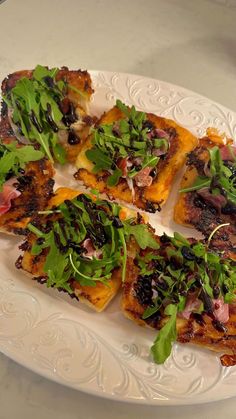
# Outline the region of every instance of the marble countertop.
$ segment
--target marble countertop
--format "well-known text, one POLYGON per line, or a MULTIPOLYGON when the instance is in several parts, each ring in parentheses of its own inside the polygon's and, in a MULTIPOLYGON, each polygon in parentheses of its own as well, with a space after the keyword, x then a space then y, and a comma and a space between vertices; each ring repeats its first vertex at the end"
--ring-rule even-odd
MULTIPOLYGON (((235 75, 236 61, 235 55, 236 39, 235 21, 236 17, 236 0, 200 0, 193 2, 185 0, 99 0, 7 0, 0 5, 0 78, 17 69, 34 67, 38 63, 54 66, 66 65, 73 68, 95 69, 134 73, 167 81, 188 88, 215 100, 231 109, 236 111, 236 79, 235 75)), ((62 386, 49 381, 16 364, 3 355, 0 355, 0 419, 29 418, 59 419, 106 418, 116 419, 127 418, 174 418, 235 418, 236 398, 200 406, 166 407, 150 407, 134 405, 97 398, 62 386)))

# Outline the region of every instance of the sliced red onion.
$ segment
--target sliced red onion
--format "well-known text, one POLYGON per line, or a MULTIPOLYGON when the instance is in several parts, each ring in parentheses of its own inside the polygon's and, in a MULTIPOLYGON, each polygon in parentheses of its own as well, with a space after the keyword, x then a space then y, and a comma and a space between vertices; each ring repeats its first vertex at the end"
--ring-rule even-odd
POLYGON ((220 212, 222 207, 226 205, 227 201, 227 200, 224 196, 220 194, 216 195, 211 194, 210 190, 207 188, 203 188, 199 190, 198 189, 197 194, 200 196, 208 203, 212 205, 220 212))
POLYGON ((202 302, 198 299, 196 293, 192 293, 194 294, 190 294, 187 298, 187 301, 184 309, 180 314, 183 318, 188 319, 189 319, 191 314, 195 311, 195 312, 199 310, 201 306, 202 302))
POLYGON ((14 186, 17 182, 17 178, 13 177, 4 183, 2 191, 0 193, 0 215, 4 214, 4 213, 8 212, 11 207, 11 201, 15 199, 22 194, 21 193, 21 192, 17 190, 14 186))
POLYGON ((152 155, 156 156, 156 157, 166 154, 166 150, 165 150, 161 148, 157 148, 153 150, 152 155))
POLYGON ((143 157, 137 157, 133 159, 133 163, 136 165, 138 165, 142 164, 143 159, 141 158, 143 157))
POLYGON ((158 294, 158 292, 155 288, 156 285, 155 280, 152 280, 151 282, 152 290, 152 294, 153 292, 152 297, 153 300, 157 298, 158 294))
POLYGON ((205 162, 204 167, 204 173, 207 177, 211 177, 211 174, 210 169, 208 165, 208 162, 205 162))
POLYGON ((155 128, 157 129, 152 130, 151 132, 147 134, 147 137, 150 139, 155 138, 160 138, 158 139, 166 138, 164 139, 169 140, 169 134, 163 130, 161 129, 155 128))
POLYGON ((216 319, 222 323, 227 323, 229 319, 229 304, 224 303, 223 297, 218 299, 213 299, 213 308, 214 306, 213 314, 216 319))
POLYGON ((220 153, 222 160, 224 160, 235 161, 234 157, 234 155, 236 159, 236 147, 231 145, 226 145, 220 148, 220 153))
POLYGON ((8 110, 8 116, 9 122, 13 131, 15 136, 19 142, 26 145, 31 144, 31 141, 24 136, 20 134, 18 126, 14 123, 12 117, 13 111, 9 109, 8 110))
POLYGON ((150 176, 149 175, 153 168, 151 167, 145 167, 134 176, 134 180, 135 180, 137 186, 140 187, 147 187, 151 185, 153 181, 153 178, 150 176))
POLYGON ((116 123, 114 123, 112 130, 115 135, 120 136, 121 134, 119 124, 117 121, 116 123))
POLYGON ((95 258, 99 258, 102 254, 102 251, 100 249, 98 250, 95 249, 93 245, 92 240, 90 238, 86 238, 88 239, 85 239, 82 245, 86 251, 83 255, 85 257, 89 259, 95 258))

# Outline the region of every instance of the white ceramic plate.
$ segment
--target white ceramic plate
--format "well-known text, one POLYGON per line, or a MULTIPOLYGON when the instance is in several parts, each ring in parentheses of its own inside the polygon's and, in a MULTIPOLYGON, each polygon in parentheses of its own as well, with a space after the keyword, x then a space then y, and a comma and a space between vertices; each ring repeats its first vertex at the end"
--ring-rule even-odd
MULTIPOLYGON (((143 403, 155 405, 171 405, 201 403, 236 396, 236 367, 223 368, 217 356, 209 352, 189 346, 175 344, 171 356, 162 367, 153 363, 149 354, 149 349, 155 337, 154 331, 138 327, 122 315, 119 308, 119 295, 104 313, 98 314, 91 311, 83 305, 56 291, 39 285, 14 268, 14 263, 18 254, 17 246, 20 241, 15 238, 2 236, 0 240, 1 253, 0 258, 1 267, 0 278, 0 350, 19 363, 44 376, 63 384, 85 392, 117 400, 143 403)), ((217 127, 231 136, 236 136, 236 114, 222 106, 194 93, 168 83, 133 75, 91 71, 95 92, 91 112, 98 114, 111 107, 118 98, 143 110, 159 114, 173 119, 201 137, 207 126, 217 127)), ((171 220, 171 205, 177 190, 177 184, 162 214, 152 215, 152 222, 158 232, 176 229, 188 235, 194 234, 193 230, 179 228, 171 220)), ((76 186, 67 168, 57 176, 58 183, 76 186)))

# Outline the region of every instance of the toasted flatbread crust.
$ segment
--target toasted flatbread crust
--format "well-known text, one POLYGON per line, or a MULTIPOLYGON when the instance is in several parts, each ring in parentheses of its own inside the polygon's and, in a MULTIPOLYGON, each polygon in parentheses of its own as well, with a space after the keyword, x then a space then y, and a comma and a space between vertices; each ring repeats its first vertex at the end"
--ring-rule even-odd
MULTIPOLYGON (((195 319, 191 316, 189 320, 179 317, 177 319, 177 340, 182 343, 188 343, 201 346, 200 347, 209 349, 213 351, 223 353, 221 357, 221 363, 226 366, 235 365, 236 363, 236 304, 230 304, 229 320, 226 325, 226 332, 216 330, 212 323, 212 319, 206 314, 201 316, 201 321, 195 319)), ((166 323, 167 317, 161 318, 153 316, 145 321, 141 318, 146 308, 146 307, 140 304, 136 296, 135 286, 138 276, 139 270, 134 264, 132 259, 128 259, 127 272, 125 283, 123 285, 123 289, 121 307, 123 312, 126 317, 132 320, 141 326, 148 326, 157 330, 158 330, 166 323)))
MULTIPOLYGON (((75 295, 83 302, 92 308, 99 312, 105 309, 108 304, 116 295, 121 285, 122 280, 121 277, 121 268, 117 268, 113 271, 111 279, 108 282, 108 286, 98 282, 95 287, 87 286, 81 286, 78 282, 74 281, 71 285, 75 295)), ((43 270, 46 254, 42 252, 39 256, 32 256, 27 248, 24 252, 23 257, 20 257, 19 261, 22 269, 28 272, 36 278, 46 277, 43 270)), ((48 209, 59 205, 67 199, 70 200, 82 193, 68 188, 59 188, 48 204, 48 209)), ((125 208, 121 210, 120 218, 124 219, 135 213, 125 208)), ((31 233, 27 239, 28 246, 32 246, 35 240, 35 236, 31 233)))
MULTIPOLYGON (((187 167, 182 179, 180 186, 180 189, 188 188, 192 185, 199 174, 196 166, 199 164, 203 165, 208 162, 209 158, 209 154, 207 151, 208 148, 212 148, 215 146, 221 147, 224 145, 223 138, 213 129, 207 129, 207 136, 200 139, 199 142, 198 147, 191 153, 194 157, 197 163, 195 164, 189 161, 190 158, 187 159, 187 167)), ((191 227, 194 225, 193 223, 196 219, 200 217, 200 210, 193 208, 193 204, 191 204, 191 198, 193 197, 193 193, 179 193, 178 199, 174 208, 174 221, 180 224, 191 227), (196 215, 195 212, 199 212, 196 215)))
MULTIPOLYGON (((82 146, 83 142, 88 137, 90 126, 94 123, 93 119, 87 115, 88 111, 88 106, 93 90, 90 74, 86 71, 78 70, 70 70, 66 67, 62 67, 58 72, 56 76, 56 80, 64 80, 70 85, 74 87, 82 93, 82 95, 70 88, 68 90, 67 99, 72 102, 75 107, 78 116, 80 120, 79 123, 75 123, 73 128, 80 138, 80 143, 71 145, 66 141, 62 140, 62 144, 66 151, 67 161, 74 162, 82 146)), ((0 128, 0 138, 2 139, 15 140, 16 139, 9 120, 7 105, 2 101, 0 128)), ((34 70, 21 70, 8 75, 2 82, 2 95, 6 95, 16 84, 18 80, 24 77, 31 78, 34 70)))
MULTIPOLYGON (((125 179, 121 179, 115 187, 108 187, 106 184, 106 176, 96 175, 92 173, 92 169, 93 165, 85 157, 85 151, 91 147, 91 138, 89 137, 82 147, 77 159, 78 172, 74 175, 76 179, 83 182, 88 187, 95 188, 102 193, 106 193, 108 197, 121 200, 135 205, 140 208, 153 212, 163 206, 168 198, 173 181, 177 171, 181 168, 185 161, 186 154, 190 152, 197 144, 197 138, 184 128, 180 126, 174 121, 167 119, 148 113, 147 117, 156 127, 172 133, 172 138, 169 151, 165 159, 159 162, 157 166, 158 174, 150 187, 138 188, 135 184, 135 199, 133 200, 131 192, 125 179), (83 162, 85 158, 87 160, 86 168, 83 167, 83 162)), ((99 124, 108 124, 123 118, 123 113, 115 107, 103 115, 99 121, 99 124)))
POLYGON ((25 228, 32 218, 36 215, 38 211, 43 210, 47 207, 49 200, 53 194, 53 190, 54 182, 53 178, 54 174, 54 169, 50 161, 46 159, 43 159, 38 161, 28 163, 25 168, 25 173, 18 177, 19 183, 21 178, 24 183, 20 183, 22 186, 22 194, 11 202, 11 207, 8 212, 0 216, 0 231, 17 234, 25 234, 25 228), (26 184, 24 181, 26 178, 26 184))
MULTIPOLYGON (((205 237, 209 237, 212 231, 218 226, 227 223, 231 224, 222 228, 215 234, 213 240, 216 250, 221 250, 227 252, 231 255, 236 253, 236 218, 235 214, 228 215, 224 214, 220 214, 213 208, 207 205, 205 207, 197 206, 195 201, 197 194, 194 190, 193 192, 179 193, 178 199, 175 205, 173 214, 175 222, 183 225, 187 227, 194 227, 202 233, 205 237)), ((217 130, 213 129, 207 129, 207 136, 199 140, 199 145, 189 156, 187 162, 187 167, 182 179, 180 186, 180 190, 191 186, 199 174, 199 172, 209 160, 209 154, 207 149, 217 146, 220 148, 225 145, 223 137, 218 134, 217 130)), ((226 143, 231 144, 233 141, 228 139, 226 143)))

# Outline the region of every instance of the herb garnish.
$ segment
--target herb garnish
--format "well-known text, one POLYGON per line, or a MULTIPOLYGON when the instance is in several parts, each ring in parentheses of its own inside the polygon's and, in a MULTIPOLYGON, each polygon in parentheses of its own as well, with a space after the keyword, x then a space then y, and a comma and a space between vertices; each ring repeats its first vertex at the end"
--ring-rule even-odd
POLYGON ((151 316, 155 316, 160 315, 162 318, 167 316, 151 349, 155 362, 159 363, 163 363, 170 354, 172 344, 176 339, 176 322, 177 314, 183 312, 189 298, 199 302, 191 312, 213 314, 214 309, 212 300, 215 298, 220 299, 225 303, 231 303, 235 301, 236 281, 236 263, 233 259, 225 258, 214 252, 209 248, 210 239, 206 244, 193 239, 189 240, 185 238, 176 232, 172 238, 164 234, 160 239, 161 245, 160 249, 154 252, 147 252, 145 256, 136 258, 136 262, 141 270, 136 285, 136 294, 139 301, 146 308, 143 315, 144 320, 151 319, 151 316), (146 291, 141 286, 145 283, 145 287, 146 291), (147 297, 144 292, 148 292, 147 297))
POLYGON ((8 144, 4 144, 0 143, 0 192, 6 180, 13 176, 17 176, 20 169, 24 169, 25 165, 29 162, 39 160, 43 158, 43 154, 41 151, 35 150, 33 146, 28 145, 23 147, 18 147, 16 143, 14 142, 8 144))
POLYGON ((148 125, 147 115, 143 112, 137 111, 133 105, 131 109, 119 100, 116 103, 117 108, 123 112, 123 118, 111 124, 104 124, 93 130, 92 148, 86 151, 87 158, 94 164, 93 173, 98 173, 101 171, 109 171, 110 175, 107 180, 107 184, 111 187, 117 185, 121 177, 127 177, 131 179, 135 177, 140 171, 147 167, 152 168, 158 164, 160 157, 154 154, 157 149, 161 149, 163 155, 167 153, 169 147, 168 134, 166 134, 166 138, 158 138, 158 131, 151 122, 148 125), (126 164, 125 171, 122 164, 126 164), (129 166, 126 165, 129 159, 129 166))
POLYGON ((64 80, 56 81, 56 76, 59 70, 58 68, 48 69, 40 65, 35 68, 31 79, 24 77, 18 80, 16 84, 3 98, 12 113, 12 119, 14 124, 18 126, 21 134, 33 143, 38 143, 42 152, 51 160, 57 160, 60 164, 65 164, 65 151, 59 142, 57 133, 59 129, 67 129, 62 121, 63 115, 60 109, 60 102, 65 97, 68 87, 64 80))
POLYGON ((38 255, 46 251, 47 256, 44 266, 44 271, 47 276, 47 285, 62 288, 72 293, 70 282, 73 278, 82 285, 95 286, 97 281, 107 284, 115 268, 122 267, 122 279, 125 280, 127 252, 126 244, 132 235, 142 249, 149 247, 154 249, 159 247, 145 224, 137 225, 135 219, 120 220, 119 215, 121 208, 116 204, 98 199, 94 200, 83 194, 70 201, 66 201, 46 214, 35 224, 28 224, 28 229, 38 237, 31 249, 31 255, 38 255), (92 252, 91 256, 87 256, 87 248, 88 242, 92 252))
MULTIPOLYGON (((235 157, 232 157, 232 161, 228 162, 223 161, 221 156, 219 147, 215 146, 215 147, 208 149, 210 158, 209 163, 209 176, 198 176, 192 185, 189 187, 181 189, 179 192, 183 193, 200 190, 204 188, 208 188, 212 195, 216 195, 223 194, 231 203, 236 204, 236 179, 235 175, 236 171, 236 164, 235 157)), ((228 146, 229 150, 232 150, 229 144, 228 146)))

